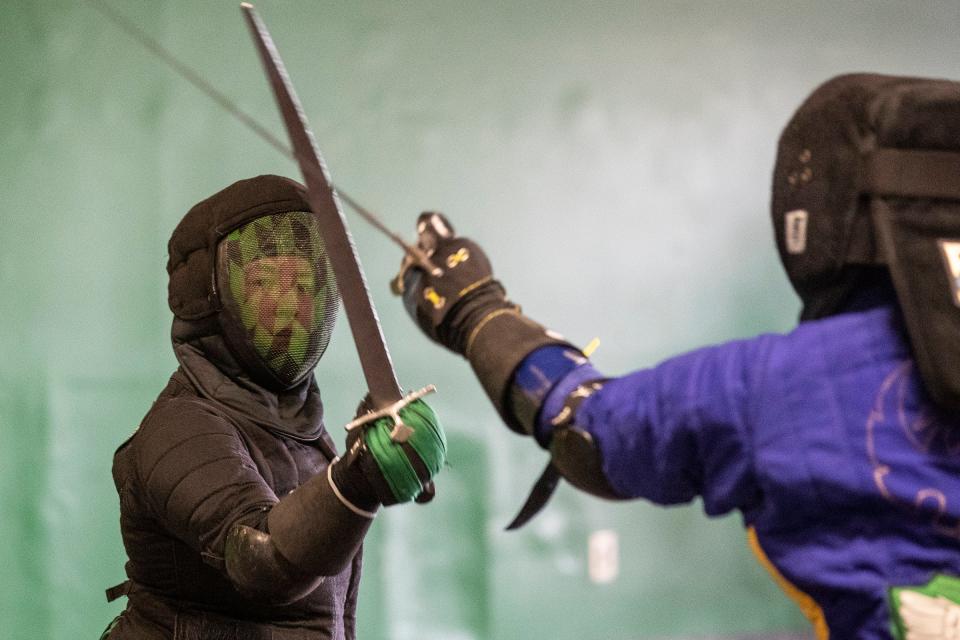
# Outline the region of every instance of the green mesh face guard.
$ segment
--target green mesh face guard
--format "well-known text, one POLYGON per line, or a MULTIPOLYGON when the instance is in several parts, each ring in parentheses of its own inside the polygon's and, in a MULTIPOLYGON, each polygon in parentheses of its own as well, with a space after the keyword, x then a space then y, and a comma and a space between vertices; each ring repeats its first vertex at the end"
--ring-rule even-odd
POLYGON ((221 315, 225 338, 254 377, 277 386, 291 386, 299 382, 313 369, 326 347, 334 324, 338 303, 338 291, 314 215, 308 212, 288 212, 258 218, 229 233, 218 247, 217 278, 223 310, 221 315))

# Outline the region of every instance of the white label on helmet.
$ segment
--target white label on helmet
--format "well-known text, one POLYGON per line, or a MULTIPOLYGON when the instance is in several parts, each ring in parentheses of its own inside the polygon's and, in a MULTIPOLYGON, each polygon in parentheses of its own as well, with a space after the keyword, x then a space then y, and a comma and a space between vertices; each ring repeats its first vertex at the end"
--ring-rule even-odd
POLYGON ((794 255, 804 253, 806 249, 808 213, 806 210, 799 209, 790 211, 785 214, 785 241, 787 252, 794 255))
POLYGON ((939 239, 938 242, 952 289, 952 296, 954 304, 960 307, 960 241, 954 240, 939 239))

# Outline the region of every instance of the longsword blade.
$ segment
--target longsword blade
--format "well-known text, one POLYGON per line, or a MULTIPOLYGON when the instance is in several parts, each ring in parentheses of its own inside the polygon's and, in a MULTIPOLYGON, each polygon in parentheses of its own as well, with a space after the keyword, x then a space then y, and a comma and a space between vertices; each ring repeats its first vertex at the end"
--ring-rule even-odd
POLYGON ((374 408, 378 409, 400 400, 403 395, 395 374, 377 315, 372 302, 356 250, 340 205, 339 199, 291 81, 269 32, 251 4, 244 2, 241 6, 258 50, 293 147, 293 151, 307 187, 309 203, 318 220, 338 286, 374 408))

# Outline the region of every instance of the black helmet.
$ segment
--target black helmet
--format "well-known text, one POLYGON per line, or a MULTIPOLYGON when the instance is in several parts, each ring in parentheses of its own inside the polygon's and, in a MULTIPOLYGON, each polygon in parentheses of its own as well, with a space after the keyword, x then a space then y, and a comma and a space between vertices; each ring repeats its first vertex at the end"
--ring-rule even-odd
POLYGON ((780 256, 790 280, 803 303, 802 320, 815 319, 837 313, 871 268, 881 264, 890 271, 924 381, 938 403, 960 408, 960 264, 960 83, 943 80, 853 73, 833 78, 816 89, 797 111, 781 134, 772 187, 772 215, 780 256))

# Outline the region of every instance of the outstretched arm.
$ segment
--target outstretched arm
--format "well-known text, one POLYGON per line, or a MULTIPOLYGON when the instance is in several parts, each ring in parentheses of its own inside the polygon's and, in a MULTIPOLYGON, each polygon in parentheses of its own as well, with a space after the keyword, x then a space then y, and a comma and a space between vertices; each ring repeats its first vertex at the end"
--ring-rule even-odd
POLYGON ((397 504, 419 499, 445 461, 446 440, 435 414, 424 401, 416 400, 399 410, 399 416, 408 430, 405 439, 390 436, 395 425, 389 418, 374 419, 350 431, 344 456, 333 461, 325 473, 315 477, 275 504, 268 515, 266 532, 235 524, 227 541, 226 569, 233 582, 249 591, 275 591, 278 584, 288 584, 289 595, 301 597, 317 586, 317 576, 332 575, 340 571, 356 552, 379 506, 397 504))
POLYGON ((326 576, 338 574, 355 555, 379 506, 415 500, 443 465, 447 443, 433 411, 420 399, 400 410, 400 416, 411 431, 404 442, 395 442, 389 437, 393 427, 391 419, 374 420, 351 432, 346 454, 289 494, 278 498, 262 476, 232 423, 196 403, 171 403, 153 415, 137 435, 136 462, 137 490, 153 517, 172 534, 198 551, 207 563, 223 572, 241 593, 276 603, 292 602, 312 592, 326 576))
POLYGON ((432 261, 444 271, 438 276, 413 267, 402 270, 404 304, 427 336, 467 358, 501 416, 514 431, 531 436, 550 452, 553 464, 572 485, 597 496, 618 499, 644 497, 659 503, 687 502, 700 494, 709 513, 719 513, 747 505, 758 493, 753 479, 749 429, 752 392, 768 341, 764 339, 735 342, 699 350, 669 360, 656 367, 613 379, 601 375, 577 347, 525 316, 508 300, 501 284, 495 280, 488 259, 477 244, 455 235, 447 221, 439 219, 443 234, 430 230, 438 214, 421 215, 420 235, 431 234, 425 247, 433 250, 432 261))
MULTIPOLYGON (((537 420, 546 396, 562 377, 587 361, 581 351, 559 335, 525 316, 517 305, 508 300, 503 286, 494 278, 490 262, 481 248, 471 240, 456 236, 451 225, 440 213, 424 213, 417 222, 421 246, 443 273, 431 274, 406 262, 397 278, 407 310, 428 337, 467 358, 487 394, 507 425, 519 433, 535 437, 542 446, 550 449, 554 464, 569 481, 581 489, 606 498, 618 497, 604 477, 595 444, 589 434, 576 427, 572 420, 561 420, 539 427, 537 420)), ((583 395, 570 394, 567 415, 572 416, 583 395)))

